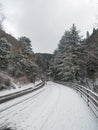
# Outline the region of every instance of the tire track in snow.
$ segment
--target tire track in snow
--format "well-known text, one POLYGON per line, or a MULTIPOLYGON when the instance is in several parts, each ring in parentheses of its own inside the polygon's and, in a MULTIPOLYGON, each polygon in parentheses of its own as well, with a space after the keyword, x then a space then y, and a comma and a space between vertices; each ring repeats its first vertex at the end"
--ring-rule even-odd
MULTIPOLYGON (((34 121, 33 124, 34 129, 38 130, 42 130, 41 129, 45 123, 51 115, 53 113, 55 106, 57 103, 60 95, 60 91, 58 87, 57 89, 57 87, 53 85, 49 88, 51 88, 51 94, 52 92, 51 98, 49 95, 48 100, 51 102, 47 104, 47 101, 46 103, 41 111, 40 118, 37 117, 34 121), (55 92, 54 90, 55 88, 55 92)), ((32 130, 31 124, 29 128, 28 129, 28 130, 32 130)))
MULTIPOLYGON (((43 94, 39 92, 39 93, 37 93, 36 97, 33 96, 32 97, 30 96, 30 98, 32 98, 32 99, 30 99, 30 101, 28 100, 27 101, 24 101, 24 103, 21 102, 15 106, 11 107, 10 110, 8 111, 8 115, 7 115, 7 113, 5 113, 4 118, 5 116, 8 116, 6 117, 7 119, 6 120, 7 122, 4 121, 3 120, 4 124, 2 124, 2 121, 1 122, 2 125, 5 125, 9 121, 11 120, 9 118, 12 118, 12 117, 15 118, 19 113, 22 113, 23 111, 25 111, 26 108, 30 109, 30 107, 28 107, 28 105, 30 106, 31 105, 31 102, 32 104, 36 102, 36 100, 38 100, 38 98, 40 98, 43 94), (23 103, 25 106, 23 106, 23 103), (16 106, 18 106, 16 107, 16 106), (28 101, 29 101, 29 102, 28 101), (18 108, 18 109, 17 108, 18 108), (7 117, 8 117, 8 118, 7 117)), ((47 88, 44 89, 46 90, 47 88)), ((0 120, 2 119, 0 118, 0 120)), ((46 91, 45 92, 46 93, 46 91)), ((48 91, 47 91, 48 92, 48 91)), ((28 110, 29 111, 29 110, 28 110)), ((1 115, 0 115, 1 116, 1 115)), ((8 123, 9 124, 9 123, 8 123)), ((1 126, 1 125, 0 126, 1 126)))
MULTIPOLYGON (((44 122, 41 127, 40 130, 44 130, 43 129, 46 123, 49 119, 50 117, 51 119, 51 115, 52 116, 57 105, 60 100, 61 93, 61 89, 58 87, 59 94, 58 95, 56 102, 55 101, 54 105, 52 109, 45 120, 44 121, 44 122)), ((54 87, 55 87, 55 86, 54 85, 54 87)))
POLYGON ((27 106, 31 104, 32 100, 36 100, 36 98, 37 98, 39 94, 40 94, 45 90, 41 90, 41 91, 32 96, 29 97, 23 100, 16 103, 15 103, 9 107, 6 108, 0 111, 0 122, 1 120, 0 125, 1 127, 1 123, 2 125, 6 124, 6 122, 4 121, 6 121, 10 118, 11 118, 16 115, 19 111, 21 111, 27 107, 27 106), (5 119, 6 120, 3 119, 4 117, 5 119), (5 123, 3 124, 2 122, 3 122, 5 123), (23 106, 24 105, 26 106, 23 106))
MULTIPOLYGON (((24 128, 25 130, 25 125, 24 127, 25 121, 27 122, 28 119, 29 121, 32 115, 31 112, 32 114, 32 110, 34 106, 32 103, 29 107, 31 107, 28 109, 31 109, 27 111, 28 118, 27 116, 24 121, 22 118, 21 123, 17 123, 17 126, 18 130, 23 129, 24 128), (22 128, 21 129, 21 127, 22 127, 22 128)), ((45 96, 44 98, 42 94, 42 98, 46 101, 48 97, 48 93, 50 90, 51 89, 47 90, 46 88, 45 94, 46 98, 45 96)), ((20 114, 21 115, 17 115, 17 117, 20 121, 20 116, 24 115, 25 110, 24 112, 23 110, 20 114)), ((14 123, 13 123, 9 126, 14 127, 14 123)), ((42 104, 39 102, 37 101, 38 106, 40 104, 38 103, 42 104)), ((40 101, 40 96, 38 100, 40 101)), ((27 125, 26 123, 26 128, 27 126, 27 125)), ((35 102, 35 104, 36 104, 36 103, 35 102)), ((41 110, 41 112, 42 112, 42 111, 41 110)), ((34 116, 34 115, 33 114, 33 116, 34 116)), ((38 116, 37 117, 38 119, 38 116)), ((35 118, 34 119, 35 121, 35 118)), ((32 122, 33 122, 33 121, 32 120, 32 122)), ((26 129, 27 130, 27 128, 26 129)))

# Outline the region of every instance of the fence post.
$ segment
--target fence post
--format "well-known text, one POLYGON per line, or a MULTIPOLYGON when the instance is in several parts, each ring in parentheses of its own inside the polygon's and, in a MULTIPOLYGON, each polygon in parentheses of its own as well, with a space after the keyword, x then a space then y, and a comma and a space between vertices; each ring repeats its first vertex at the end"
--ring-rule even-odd
POLYGON ((89 107, 89 91, 87 89, 87 103, 89 107))
POLYGON ((80 92, 82 98, 82 90, 81 92, 82 87, 80 85, 79 88, 80 86, 80 92))
POLYGON ((78 86, 76 84, 76 90, 78 94, 78 86))
POLYGON ((82 92, 81 94, 81 99, 82 97, 82 92))

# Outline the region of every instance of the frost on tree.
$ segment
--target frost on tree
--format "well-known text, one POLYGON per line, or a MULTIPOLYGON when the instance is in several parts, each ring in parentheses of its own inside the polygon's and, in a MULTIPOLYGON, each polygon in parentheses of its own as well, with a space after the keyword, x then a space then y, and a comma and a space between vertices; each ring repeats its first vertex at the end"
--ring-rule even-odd
POLYGON ((58 48, 55 52, 54 55, 55 55, 54 58, 54 67, 55 73, 54 75, 55 79, 59 80, 68 81, 76 80, 76 78, 78 77, 77 81, 78 80, 80 80, 79 77, 81 77, 81 74, 79 74, 80 68, 80 62, 82 65, 83 61, 84 56, 83 58, 82 56, 83 50, 83 47, 81 45, 81 36, 79 36, 79 32, 74 24, 73 25, 70 29, 71 30, 65 31, 65 32, 61 39, 59 43, 58 48))

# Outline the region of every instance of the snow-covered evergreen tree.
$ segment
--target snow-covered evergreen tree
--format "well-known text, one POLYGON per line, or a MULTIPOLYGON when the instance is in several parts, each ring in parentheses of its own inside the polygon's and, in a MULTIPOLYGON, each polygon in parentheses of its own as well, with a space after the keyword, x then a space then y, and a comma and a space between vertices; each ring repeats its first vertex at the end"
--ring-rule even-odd
POLYGON ((54 75, 55 79, 60 80, 67 81, 76 79, 76 75, 77 75, 80 68, 79 69, 80 61, 81 59, 81 63, 82 63, 82 59, 81 58, 83 57, 81 57, 79 61, 79 56, 83 55, 81 54, 83 50, 83 47, 82 49, 80 42, 81 44, 81 36, 79 36, 79 32, 74 24, 73 24, 71 28, 69 29, 71 30, 65 31, 65 32, 59 43, 58 48, 55 52, 54 55, 54 70, 55 74, 54 75))
POLYGON ((0 37, 0 70, 6 70, 7 69, 10 57, 11 49, 11 44, 7 42, 6 38, 2 37, 1 39, 0 37))

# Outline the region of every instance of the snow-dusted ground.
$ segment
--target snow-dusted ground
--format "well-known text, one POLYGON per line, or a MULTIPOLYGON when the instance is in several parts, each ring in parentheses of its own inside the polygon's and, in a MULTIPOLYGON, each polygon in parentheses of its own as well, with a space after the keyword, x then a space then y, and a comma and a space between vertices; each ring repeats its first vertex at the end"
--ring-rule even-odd
POLYGON ((26 89, 36 87, 34 86, 42 82, 40 79, 39 81, 34 82, 36 83, 31 83, 24 85, 26 84, 23 85, 19 84, 15 84, 13 83, 15 87, 15 89, 12 88, 11 90, 4 90, 0 91, 0 96, 4 96, 9 94, 21 91, 26 89))
POLYGON ((91 110, 80 96, 78 93, 77 93, 72 89, 52 82, 48 82, 46 86, 43 88, 35 92, 29 94, 8 102, 4 104, 0 105, 0 127, 4 127, 4 126, 13 128, 13 130, 60 130, 98 130, 98 120, 95 116, 91 110))

